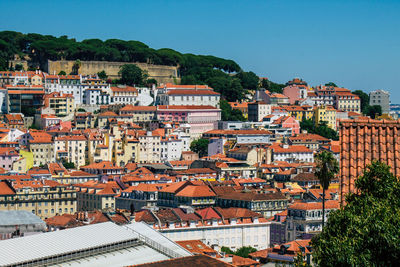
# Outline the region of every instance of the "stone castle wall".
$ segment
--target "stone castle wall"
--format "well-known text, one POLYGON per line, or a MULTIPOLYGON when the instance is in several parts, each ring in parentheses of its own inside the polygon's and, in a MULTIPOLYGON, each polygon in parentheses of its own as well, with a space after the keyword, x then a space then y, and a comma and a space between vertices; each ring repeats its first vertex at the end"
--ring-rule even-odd
MULTIPOLYGON (((110 79, 114 79, 119 77, 118 73, 120 69, 120 66, 127 64, 134 64, 141 68, 142 70, 146 70, 150 78, 154 78, 160 83, 166 83, 168 82, 173 83, 181 81, 178 77, 178 67, 174 66, 155 65, 144 63, 115 62, 103 61, 81 61, 81 66, 79 69, 79 74, 88 75, 95 74, 104 70, 110 79)), ((65 71, 68 75, 71 71, 75 61, 73 60, 62 60, 54 61, 48 60, 48 62, 45 71, 51 74, 57 74, 61 71, 65 71)))

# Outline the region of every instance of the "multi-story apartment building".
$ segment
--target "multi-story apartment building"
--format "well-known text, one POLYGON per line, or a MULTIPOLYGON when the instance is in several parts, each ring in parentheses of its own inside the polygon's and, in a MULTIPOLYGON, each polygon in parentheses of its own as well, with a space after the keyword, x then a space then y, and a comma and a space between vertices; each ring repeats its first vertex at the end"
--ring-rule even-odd
POLYGON ((296 101, 307 98, 307 86, 303 85, 289 85, 284 88, 283 89, 283 94, 287 97, 289 98, 289 103, 293 105, 294 103, 295 105, 296 101))
POLYGON ((320 149, 320 147, 329 145, 330 143, 330 139, 328 139, 319 135, 315 134, 301 133, 301 134, 289 138, 289 140, 290 144, 295 145, 302 145, 314 151, 316 151, 320 149))
POLYGON ((169 106, 161 105, 157 107, 157 116, 158 120, 166 122, 176 122, 187 123, 190 127, 190 133, 192 138, 198 138, 203 133, 218 128, 218 122, 221 118, 221 110, 217 108, 212 106, 190 105, 181 105, 169 106))
POLYGON ((336 101, 336 106, 335 106, 337 110, 348 112, 355 112, 360 113, 361 111, 361 102, 360 98, 356 95, 348 91, 338 91, 337 93, 336 91, 336 96, 335 103, 336 101))
POLYGON ((138 136, 139 142, 139 157, 137 161, 137 162, 142 163, 160 163, 161 161, 161 139, 164 134, 163 132, 159 130, 154 130, 156 131, 149 131, 141 133, 140 132, 138 136))
POLYGON ((337 128, 337 124, 336 117, 337 113, 336 109, 331 106, 318 106, 314 108, 314 122, 317 127, 321 122, 326 122, 328 127, 334 130, 338 129, 337 128))
POLYGON ((173 241, 192 240, 204 240, 204 243, 211 246, 224 246, 235 249, 245 246, 251 246, 261 250, 270 247, 269 229, 271 224, 261 215, 244 208, 229 208, 225 209, 217 207, 215 208, 207 207, 209 208, 197 209, 196 210, 185 208, 163 209, 157 212, 153 212, 149 210, 144 210, 135 213, 135 220, 145 222, 173 241))
POLYGON ((19 159, 19 154, 14 147, 0 147, 0 168, 2 168, 8 171, 12 170, 13 168, 13 163, 17 160, 19 159))
POLYGON ((164 162, 174 160, 180 160, 183 149, 183 140, 179 139, 180 138, 176 135, 168 135, 161 138, 161 161, 164 162))
POLYGON ((154 184, 140 183, 137 185, 131 186, 121 192, 120 196, 116 198, 116 208, 120 209, 131 210, 134 208, 134 210, 140 210, 143 208, 154 208, 157 206, 158 196, 158 191, 162 189, 166 185, 160 184, 154 184))
POLYGON ((72 94, 63 94, 58 92, 54 92, 44 96, 44 109, 49 109, 49 113, 53 114, 57 116, 65 116, 74 112, 75 108, 74 98, 72 94))
POLYGON ((372 105, 377 105, 381 106, 382 110, 382 113, 387 114, 389 114, 390 110, 390 94, 388 91, 382 90, 377 90, 370 92, 369 96, 370 96, 369 104, 372 105))
POLYGON ((74 118, 74 120, 75 128, 79 130, 84 130, 90 128, 94 128, 96 117, 90 112, 85 112, 83 113, 75 113, 74 118))
POLYGON ((33 165, 36 166, 45 165, 48 163, 54 162, 55 161, 55 157, 54 144, 51 135, 45 132, 37 131, 30 131, 29 135, 30 134, 32 138, 29 142, 29 149, 33 154, 33 165))
POLYGON ((253 211, 262 214, 266 219, 274 215, 287 209, 288 203, 289 200, 281 193, 265 193, 243 192, 230 192, 222 195, 218 195, 216 205, 224 208, 235 207, 240 208, 238 207, 246 208, 253 211))
POLYGON ((24 128, 24 120, 22 115, 20 114, 5 114, 4 119, 5 123, 9 125, 7 126, 10 128, 16 129, 14 128, 20 129, 24 128))
POLYGON ((156 115, 157 107, 155 106, 142 106, 126 105, 126 106, 120 109, 120 115, 123 116, 132 116, 134 122, 150 122, 156 120, 156 115))
POLYGON ((164 93, 159 93, 157 96, 159 105, 193 105, 208 106, 212 106, 218 108, 220 99, 220 94, 211 90, 198 90, 194 89, 184 90, 179 89, 177 90, 169 90, 164 93))
POLYGON ((76 212, 77 205, 76 198, 76 190, 68 185, 62 185, 55 181, 50 180, 18 179, 17 175, 14 179, 2 181, 0 183, 0 210, 25 210, 33 213, 43 219, 54 216, 57 214, 72 213, 76 212))
POLYGON ((267 144, 271 142, 271 137, 272 133, 268 130, 246 129, 241 130, 212 130, 204 133, 202 137, 207 139, 218 138, 226 138, 227 140, 231 140, 238 144, 267 144))
POLYGON ((294 117, 297 121, 301 121, 304 119, 313 119, 314 111, 312 106, 305 105, 301 106, 295 105, 290 105, 288 106, 283 106, 283 107, 288 113, 288 115, 294 117))
POLYGON ((112 182, 104 184, 91 181, 81 184, 75 184, 74 186, 77 190, 77 210, 80 211, 105 210, 115 210, 115 197, 119 194, 121 190, 119 186, 112 182))
POLYGON ((6 85, 5 87, 7 90, 8 99, 7 100, 8 105, 7 110, 8 113, 23 113, 27 112, 30 108, 37 109, 43 106, 43 97, 45 92, 42 85, 6 85))
POLYGON ((54 141, 56 156, 58 160, 64 159, 69 162, 74 163, 75 167, 78 168, 85 165, 86 156, 87 140, 86 136, 80 135, 75 135, 71 136, 64 136, 56 137, 54 141))
MULTIPOLYGON (((309 238, 318 233, 322 230, 322 202, 298 202, 293 204, 288 208, 287 221, 287 236, 286 240, 291 241, 300 238, 309 238)), ((339 209, 339 202, 336 200, 329 200, 325 202, 325 222, 329 216, 330 212, 339 209)))
POLYGON ((109 93, 103 89, 101 88, 88 88, 84 90, 83 95, 83 103, 87 105, 106 105, 111 104, 111 98, 109 93))
POLYGON ((137 103, 138 99, 138 91, 135 87, 120 85, 115 87, 111 87, 111 103, 114 104, 129 104, 134 105, 137 103))
POLYGON ((255 101, 257 102, 249 103, 248 104, 248 120, 251 121, 257 122, 261 121, 264 117, 271 114, 272 110, 272 105, 265 102, 259 101, 255 101))
POLYGON ((74 99, 75 104, 79 105, 83 103, 84 89, 82 83, 82 76, 78 75, 44 75, 44 87, 47 94, 57 92, 65 94, 72 94, 74 99))
POLYGON ((219 107, 220 95, 219 93, 212 91, 214 90, 206 85, 175 85, 168 83, 157 88, 157 92, 156 103, 158 105, 203 105, 208 106, 219 107))
POLYGON ((284 161, 289 163, 300 162, 314 162, 314 158, 313 151, 306 147, 307 146, 299 145, 295 145, 281 144, 275 143, 270 146, 270 148, 272 151, 272 157, 273 161, 284 161))

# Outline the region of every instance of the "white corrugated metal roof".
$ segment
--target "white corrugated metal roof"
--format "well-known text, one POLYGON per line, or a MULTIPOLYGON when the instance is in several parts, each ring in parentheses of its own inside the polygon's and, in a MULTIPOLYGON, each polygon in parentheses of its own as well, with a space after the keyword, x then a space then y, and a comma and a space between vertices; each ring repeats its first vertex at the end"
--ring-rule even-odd
POLYGON ((123 227, 117 225, 111 222, 103 223, 85 226, 30 236, 0 241, 0 265, 7 265, 51 256, 90 248, 137 238, 137 234, 123 227))
POLYGON ((111 266, 115 267, 142 264, 151 262, 155 262, 169 259, 170 258, 153 249, 145 245, 141 245, 129 248, 128 248, 115 252, 111 252, 89 257, 82 259, 66 262, 68 263, 56 264, 57 267, 94 267, 107 267, 111 266))
POLYGON ((20 225, 42 224, 45 225, 45 222, 42 220, 37 216, 30 212, 26 211, 0 211, 0 226, 4 226, 13 225, 11 226, 20 225))
POLYGON ((130 228, 144 236, 148 237, 149 238, 159 244, 177 253, 183 257, 186 256, 190 256, 193 254, 192 253, 188 251, 173 241, 169 239, 161 233, 160 233, 152 228, 150 226, 143 222, 137 222, 126 225, 126 227, 130 228))

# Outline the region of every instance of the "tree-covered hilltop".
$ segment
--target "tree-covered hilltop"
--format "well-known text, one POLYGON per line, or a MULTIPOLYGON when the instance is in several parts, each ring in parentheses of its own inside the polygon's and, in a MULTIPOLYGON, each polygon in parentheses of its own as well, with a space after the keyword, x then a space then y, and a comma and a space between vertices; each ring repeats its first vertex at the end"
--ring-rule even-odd
POLYGON ((207 84, 222 94, 222 97, 229 101, 235 101, 244 99, 248 89, 253 91, 259 87, 259 78, 254 72, 244 72, 241 68, 235 61, 208 55, 183 54, 172 49, 164 48, 156 50, 139 41, 127 41, 116 39, 111 39, 103 41, 99 39, 86 39, 81 41, 65 36, 55 37, 55 36, 32 33, 25 34, 12 31, 2 31, 0 34, 0 70, 7 70, 8 66, 8 61, 13 59, 17 55, 21 58, 29 58, 29 65, 32 69, 44 67, 48 60, 108 61, 129 62, 136 62, 161 65, 178 66, 181 79, 181 84, 207 84))
MULTIPOLYGON (((68 60, 99 61, 138 62, 163 65, 176 66, 180 66, 181 71, 186 71, 194 67, 209 67, 222 70, 229 73, 241 71, 239 65, 232 60, 228 60, 212 56, 208 56, 188 54, 182 54, 171 49, 164 48, 156 50, 139 41, 127 41, 116 39, 109 39, 105 41, 98 39, 87 39, 80 42, 73 38, 69 38, 66 36, 55 37, 55 36, 32 33, 25 34, 11 31, 2 31, 0 34, 0 57, 5 61, 13 59, 15 54, 22 56, 28 55, 34 64, 49 60, 59 60, 63 59, 68 60)), ((3 68, 8 67, 2 64, 3 68)))

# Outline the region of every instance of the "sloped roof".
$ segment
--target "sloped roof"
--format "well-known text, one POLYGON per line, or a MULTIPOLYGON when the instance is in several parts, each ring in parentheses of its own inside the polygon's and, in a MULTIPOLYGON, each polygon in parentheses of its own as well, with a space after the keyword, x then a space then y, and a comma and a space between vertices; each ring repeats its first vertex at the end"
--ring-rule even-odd
MULTIPOLYGON (((297 210, 322 210, 322 202, 296 202, 291 205, 288 209, 297 210)), ((336 200, 327 200, 325 203, 325 208, 328 209, 339 209, 339 202, 336 200)))
POLYGON ((194 186, 196 185, 189 185, 187 186, 176 194, 176 196, 187 197, 212 197, 217 195, 207 186, 205 185, 194 186))
POLYGON ((353 120, 342 120, 340 123, 340 144, 341 148, 340 185, 341 190, 340 194, 343 203, 345 194, 355 191, 354 182, 362 174, 365 168, 374 160, 378 160, 385 163, 391 167, 391 170, 396 177, 400 177, 400 120, 395 121, 385 120, 359 119, 353 120))

